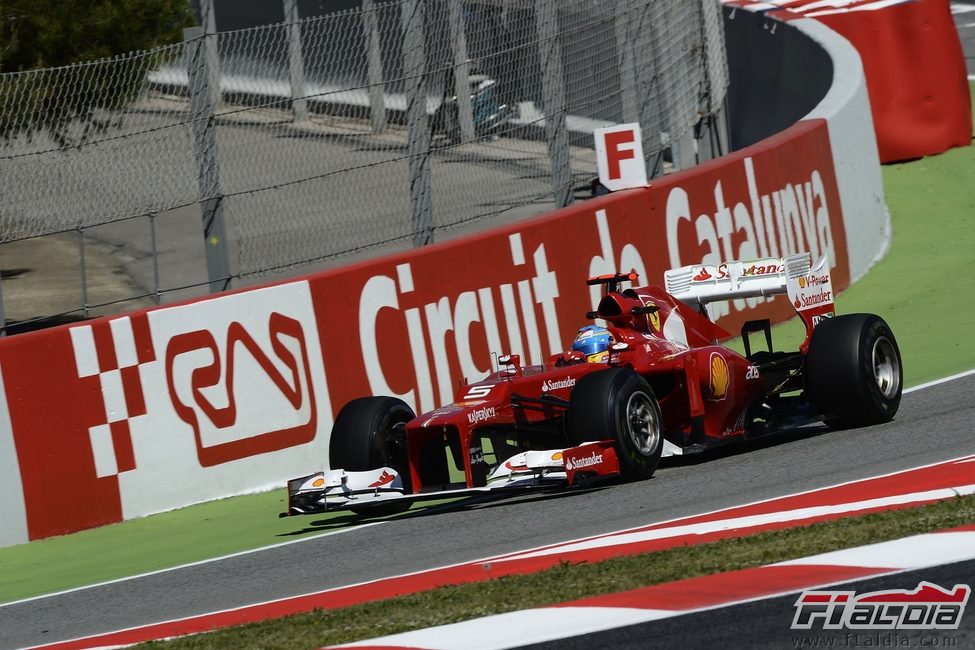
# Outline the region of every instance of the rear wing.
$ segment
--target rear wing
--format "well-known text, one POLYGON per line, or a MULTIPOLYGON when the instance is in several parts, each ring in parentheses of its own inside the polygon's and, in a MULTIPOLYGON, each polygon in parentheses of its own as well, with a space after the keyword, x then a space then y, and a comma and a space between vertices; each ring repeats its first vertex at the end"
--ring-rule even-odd
POLYGON ((810 253, 801 253, 782 258, 767 258, 751 261, 735 261, 714 265, 701 265, 687 266, 665 271, 665 289, 674 297, 691 304, 704 305, 716 301, 783 294, 788 292, 788 279, 806 275, 810 269, 810 253))
POLYGON ((779 258, 766 258, 749 261, 733 261, 715 265, 693 265, 670 270, 664 273, 666 291, 679 300, 700 307, 716 301, 787 294, 794 308, 806 324, 807 336, 803 349, 807 346, 813 329, 821 320, 834 316, 834 297, 827 259, 823 256, 813 266, 810 253, 806 252, 779 258))

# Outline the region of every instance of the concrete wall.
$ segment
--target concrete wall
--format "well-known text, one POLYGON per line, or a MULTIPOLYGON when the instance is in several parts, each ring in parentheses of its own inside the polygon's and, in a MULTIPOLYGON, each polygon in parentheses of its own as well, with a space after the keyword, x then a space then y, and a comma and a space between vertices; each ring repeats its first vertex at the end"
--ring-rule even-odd
MULTIPOLYGON (((733 150, 748 146, 783 130, 808 114, 829 91, 837 64, 821 43, 810 37, 795 22, 784 22, 740 8, 724 5, 726 45, 730 80, 728 100, 731 145, 733 150)), ((836 73, 845 74, 840 65, 836 73)))

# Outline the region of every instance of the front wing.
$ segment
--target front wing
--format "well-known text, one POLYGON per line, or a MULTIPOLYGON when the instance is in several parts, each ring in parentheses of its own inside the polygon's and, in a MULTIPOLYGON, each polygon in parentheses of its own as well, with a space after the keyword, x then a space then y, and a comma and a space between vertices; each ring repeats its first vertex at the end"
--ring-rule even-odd
POLYGON ((497 492, 513 492, 536 488, 570 486, 580 482, 619 476, 619 464, 612 441, 600 441, 564 449, 522 452, 497 465, 489 474, 486 486, 413 493, 406 493, 401 475, 393 468, 386 467, 365 471, 325 470, 288 481, 288 511, 281 516, 310 514, 349 509, 366 511, 370 508, 397 502, 415 502, 453 497, 462 497, 497 492))

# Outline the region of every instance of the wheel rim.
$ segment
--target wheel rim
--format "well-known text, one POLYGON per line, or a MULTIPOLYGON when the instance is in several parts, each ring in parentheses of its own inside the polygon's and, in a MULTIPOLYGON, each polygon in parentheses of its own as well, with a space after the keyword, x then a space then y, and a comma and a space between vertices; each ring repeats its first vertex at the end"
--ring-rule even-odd
POLYGON ((654 453, 660 441, 660 430, 658 413, 652 398, 644 392, 639 391, 632 394, 627 401, 626 410, 627 427, 629 436, 635 447, 644 455, 648 456, 654 453))
POLYGON ((886 337, 879 337, 874 343, 872 351, 872 363, 875 382, 881 394, 887 399, 892 399, 898 394, 900 387, 900 362, 892 342, 886 337))

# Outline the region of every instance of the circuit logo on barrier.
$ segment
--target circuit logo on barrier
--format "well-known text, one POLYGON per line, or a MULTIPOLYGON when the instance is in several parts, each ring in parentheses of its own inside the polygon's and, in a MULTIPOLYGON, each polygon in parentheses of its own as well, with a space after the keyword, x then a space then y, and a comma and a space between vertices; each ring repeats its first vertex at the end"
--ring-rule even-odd
POLYGON ((970 585, 957 584, 951 589, 946 589, 923 580, 914 590, 887 590, 858 594, 852 591, 804 591, 794 605, 797 609, 790 629, 810 629, 816 626, 826 629, 852 629, 856 630, 879 629, 958 629, 971 591, 970 585))
POLYGON ((277 312, 271 312, 266 323, 270 350, 266 350, 239 321, 231 321, 219 340, 209 328, 173 335, 166 348, 165 367, 170 396, 178 417, 193 428, 199 462, 205 467, 220 464, 309 442, 315 438, 317 423, 317 409, 306 337, 301 322, 277 312))

